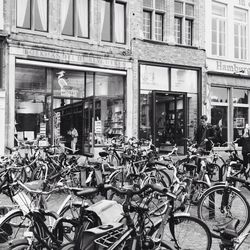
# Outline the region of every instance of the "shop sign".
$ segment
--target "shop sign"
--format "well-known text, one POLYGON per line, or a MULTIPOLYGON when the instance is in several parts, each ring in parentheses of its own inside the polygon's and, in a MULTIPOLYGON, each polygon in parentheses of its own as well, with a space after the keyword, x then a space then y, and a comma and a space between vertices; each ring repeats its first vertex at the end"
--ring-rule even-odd
POLYGON ((95 133, 97 134, 102 133, 102 124, 101 120, 97 120, 99 121, 95 121, 95 133))
POLYGON ((103 57, 99 57, 91 55, 87 55, 57 52, 41 50, 27 49, 23 49, 23 51, 22 51, 18 49, 12 48, 11 53, 16 54, 23 54, 28 56, 42 58, 49 59, 53 59, 59 61, 66 61, 71 63, 84 64, 90 64, 100 66, 105 66, 115 68, 120 68, 122 69, 131 67, 131 63, 130 62, 126 62, 118 59, 103 57))
POLYGON ((71 88, 68 89, 66 88, 62 88, 61 91, 61 96, 68 97, 77 97, 78 91, 74 89, 69 89, 71 88))
POLYGON ((244 75, 250 75, 250 65, 246 64, 242 64, 238 63, 225 61, 221 60, 214 60, 208 59, 207 61, 207 65, 208 71, 215 71, 228 73, 244 75))

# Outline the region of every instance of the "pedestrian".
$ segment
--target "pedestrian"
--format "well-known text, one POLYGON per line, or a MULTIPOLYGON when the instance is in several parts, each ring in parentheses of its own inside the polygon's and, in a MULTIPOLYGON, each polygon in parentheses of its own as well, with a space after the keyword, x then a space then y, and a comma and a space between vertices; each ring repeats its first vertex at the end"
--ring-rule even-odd
POLYGON ((71 147, 73 154, 76 152, 76 147, 78 139, 78 133, 76 129, 77 128, 72 127, 71 128, 68 132, 68 133, 71 137, 71 147))
POLYGON ((194 142, 197 144, 198 152, 204 154, 204 151, 210 151, 212 148, 213 143, 212 142, 215 138, 215 132, 213 128, 207 121, 208 119, 206 115, 202 115, 200 119, 200 124, 197 128, 195 132, 194 138, 194 142))
POLYGON ((246 170, 247 168, 247 167, 249 160, 248 154, 250 153, 250 130, 248 126, 248 124, 246 124, 246 126, 244 130, 244 132, 242 136, 238 141, 239 145, 243 146, 242 147, 243 164, 243 166, 246 170))

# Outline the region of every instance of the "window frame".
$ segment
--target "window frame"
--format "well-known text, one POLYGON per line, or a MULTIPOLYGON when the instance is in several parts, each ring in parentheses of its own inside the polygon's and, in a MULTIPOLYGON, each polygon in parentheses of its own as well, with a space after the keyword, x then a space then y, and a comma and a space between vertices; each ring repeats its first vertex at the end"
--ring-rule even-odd
POLYGON ((211 55, 213 56, 226 57, 227 55, 227 50, 226 52, 227 45, 227 41, 226 36, 227 36, 226 32, 228 23, 227 22, 227 5, 223 3, 219 3, 215 1, 212 1, 211 22, 211 55), (225 52, 220 54, 220 35, 221 33, 220 26, 222 22, 224 25, 224 44, 222 42, 221 44, 224 45, 224 51, 225 52), (213 6, 223 6, 225 14, 223 17, 218 15, 213 14, 213 6), (216 25, 216 42, 217 43, 213 43, 213 21, 215 21, 216 25), (216 52, 217 53, 213 53, 213 45, 215 44, 216 52))
POLYGON ((150 33, 150 39, 146 37, 145 38, 144 29, 144 22, 143 25, 143 38, 147 40, 152 40, 162 42, 164 41, 164 35, 165 23, 164 25, 165 20, 166 10, 165 11, 166 5, 166 3, 161 10, 156 7, 156 0, 150 0, 152 1, 152 5, 150 6, 143 5, 143 13, 146 12, 150 13, 151 14, 150 33), (162 17, 161 30, 162 28, 161 40, 157 39, 156 26, 156 15, 161 15, 162 17))
POLYGON ((244 61, 248 59, 248 11, 244 9, 239 9, 241 8, 234 7, 234 46, 234 57, 235 59, 244 60, 244 61), (236 10, 241 12, 245 12, 246 20, 245 22, 241 21, 235 19, 235 12, 236 10), (235 37, 236 39, 235 32, 235 25, 237 25, 239 30, 237 35, 238 45, 237 51, 238 53, 238 57, 236 57, 236 52, 235 37), (242 46, 242 28, 245 28, 245 47, 242 46), (243 54, 244 52, 244 56, 243 54))
POLYGON ((42 30, 36 29, 35 14, 35 1, 37 0, 30 0, 30 27, 26 28, 27 27, 18 26, 17 20, 18 12, 18 6, 17 1, 19 0, 16 0, 15 2, 16 12, 15 10, 16 28, 18 29, 27 30, 36 32, 47 33, 49 32, 49 10, 50 12, 49 0, 45 0, 47 1, 47 15, 46 26, 46 30, 42 30))
MULTIPOLYGON (((72 18, 73 26, 72 35, 67 34, 63 34, 63 30, 61 27, 60 34, 63 36, 77 38, 85 39, 89 39, 90 37, 90 29, 91 11, 91 0, 87 0, 88 4, 88 22, 87 26, 88 30, 87 32, 88 34, 87 36, 83 36, 79 35, 78 13, 77 11, 78 7, 77 4, 77 0, 72 0, 73 2, 73 14, 72 18)), ((61 15, 61 11, 60 14, 60 24, 62 24, 61 15)))
MULTIPOLYGON (((227 102, 223 102, 211 101, 211 108, 210 113, 214 106, 220 106, 227 107, 227 122, 228 120, 227 129, 227 141, 231 142, 234 138, 234 108, 248 108, 248 121, 246 121, 246 123, 250 123, 250 109, 249 105, 250 101, 250 89, 249 89, 238 87, 223 86, 215 84, 212 84, 211 87, 212 88, 214 87, 226 89, 227 93, 227 102), (234 93, 233 95, 234 90, 242 90, 247 91, 248 97, 248 103, 235 103, 233 100, 234 93)), ((222 146, 221 148, 225 147, 226 146, 222 146)))
POLYGON ((106 42, 111 43, 113 43, 123 45, 127 44, 127 8, 127 4, 128 2, 124 0, 101 0, 103 1, 110 2, 111 9, 110 14, 111 25, 110 29, 111 35, 111 39, 109 40, 103 40, 102 37, 102 28, 100 25, 100 41, 106 43, 106 42), (124 6, 124 28, 123 26, 124 32, 124 42, 118 42, 117 43, 115 34, 116 32, 116 19, 115 6, 116 4, 120 4, 124 6))
POLYGON ((182 13, 175 12, 175 9, 174 12, 174 17, 175 21, 176 19, 180 20, 180 30, 177 31, 181 34, 180 44, 177 40, 176 33, 177 35, 176 26, 175 24, 174 29, 174 33, 175 43, 179 45, 193 46, 194 31, 195 13, 195 5, 194 3, 187 0, 175 0, 174 3, 181 3, 182 5, 182 13), (186 14, 186 6, 189 6, 193 6, 193 16, 189 15, 186 14), (187 33, 186 22, 187 21, 191 23, 191 29, 190 33, 188 31, 187 33), (190 34, 191 40, 190 45, 187 41, 188 39, 187 35, 190 34))

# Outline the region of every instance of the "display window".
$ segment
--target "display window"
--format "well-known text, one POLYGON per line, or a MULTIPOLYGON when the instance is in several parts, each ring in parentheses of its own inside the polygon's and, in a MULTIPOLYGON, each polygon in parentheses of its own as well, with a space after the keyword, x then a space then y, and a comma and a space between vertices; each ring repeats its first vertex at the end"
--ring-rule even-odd
POLYGON ((214 127, 216 132, 215 142, 217 146, 226 146, 225 142, 230 142, 235 140, 243 135, 244 129, 249 122, 249 91, 244 89, 231 88, 227 88, 212 86, 211 89, 211 123, 214 127))
POLYGON ((119 136, 124 134, 124 89, 125 77, 123 76, 92 72, 85 72, 70 70, 64 70, 53 68, 34 67, 21 65, 16 65, 15 114, 15 135, 16 141, 44 139, 53 144, 62 144, 76 151, 89 151, 96 146, 102 146, 109 142, 113 136, 119 136))

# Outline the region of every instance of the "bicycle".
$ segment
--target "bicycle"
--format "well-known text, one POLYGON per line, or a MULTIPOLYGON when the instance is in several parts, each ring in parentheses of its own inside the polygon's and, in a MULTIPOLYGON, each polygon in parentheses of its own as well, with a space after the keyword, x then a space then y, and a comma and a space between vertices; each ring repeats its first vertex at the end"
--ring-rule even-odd
MULTIPOLYGON (((219 237, 217 237, 221 240, 220 245, 220 250, 235 250, 239 249, 244 242, 248 236, 250 232, 250 221, 248 221, 246 226, 243 230, 239 230, 238 227, 240 224, 240 220, 237 218, 230 220, 229 222, 219 226, 218 227, 216 231, 219 233, 219 237)), ((249 191, 250 191, 250 181, 245 180, 241 178, 233 177, 231 178, 235 180, 235 181, 239 181, 244 184, 249 191)))
MULTIPOLYGON (((174 215, 173 203, 176 197, 172 193, 166 192, 166 188, 148 184, 139 190, 120 190, 109 185, 101 188, 102 192, 110 190, 126 197, 123 206, 125 223, 111 223, 88 229, 80 230, 78 235, 75 240, 75 243, 68 244, 62 248, 63 250, 70 249, 117 249, 121 247, 132 250, 147 249, 186 249, 192 247, 191 249, 210 249, 212 241, 211 235, 208 228, 203 222, 196 218, 185 215, 174 215), (140 195, 145 192, 148 193, 153 192, 157 192, 168 197, 169 198, 168 205, 162 219, 155 223, 154 224, 148 215, 148 209, 146 205, 141 206, 135 205, 131 202, 133 196, 140 195), (194 235, 193 231, 198 232, 201 238, 203 246, 197 248, 197 244, 194 239, 198 236, 193 237, 190 235, 184 238, 184 234, 188 234, 190 231, 189 225, 192 227, 192 234, 194 235), (170 236, 176 246, 172 246, 167 242, 164 239, 170 236), (136 213, 138 216, 135 223, 131 217, 131 213, 136 213), (164 233, 167 222, 170 226, 166 233, 164 233), (182 231, 184 226, 186 228, 182 231)), ((83 191, 82 194, 96 193, 101 190, 97 188, 90 191, 83 191)))
MULTIPOLYGON (((238 232, 241 233, 250 221, 250 206, 246 198, 243 194, 239 189, 235 187, 236 183, 245 183, 243 178, 236 177, 241 173, 241 170, 238 170, 239 162, 232 161, 227 165, 226 176, 226 183, 220 183, 211 187, 205 191, 199 201, 197 209, 198 213, 198 217, 204 221, 208 226, 212 232, 214 237, 219 237, 213 229, 218 225, 223 224, 233 219, 237 218, 241 219, 238 228, 238 232)), ((248 186, 244 185, 248 190, 250 190, 248 186)))

